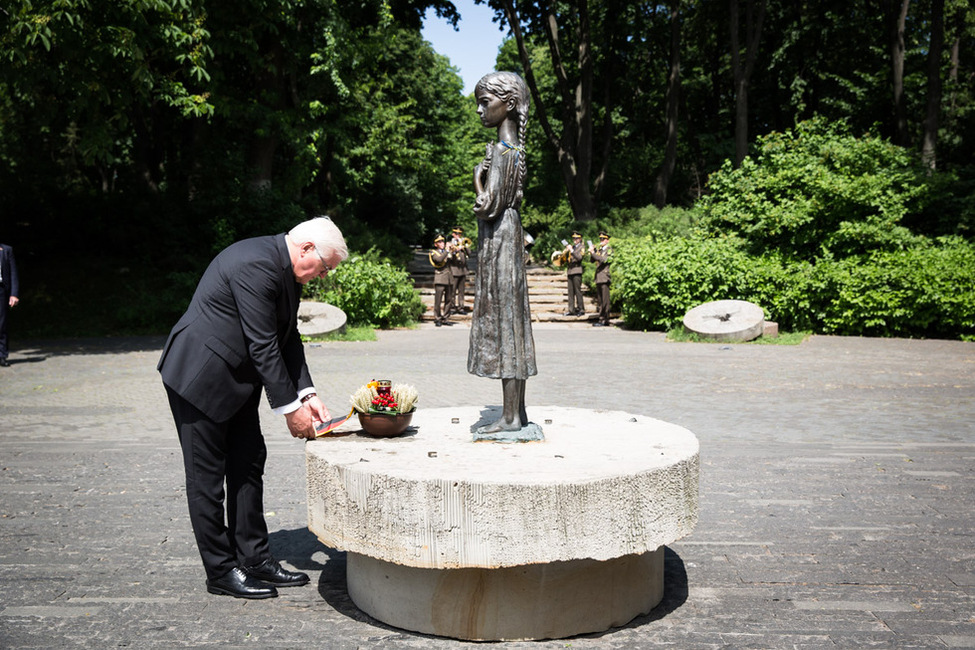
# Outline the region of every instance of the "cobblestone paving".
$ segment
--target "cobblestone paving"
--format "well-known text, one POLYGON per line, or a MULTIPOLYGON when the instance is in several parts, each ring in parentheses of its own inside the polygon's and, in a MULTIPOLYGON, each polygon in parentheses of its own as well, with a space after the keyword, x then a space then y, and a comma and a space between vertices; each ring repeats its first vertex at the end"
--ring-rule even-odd
MULTIPOLYGON (((311 586, 282 590, 278 600, 248 601, 208 595, 188 522, 176 436, 154 365, 163 341, 157 338, 57 341, 16 350, 0 373, 0 648, 216 647, 305 648, 819 648, 975 648, 975 343, 814 337, 797 346, 667 343, 661 334, 543 324, 535 329, 540 375, 528 381, 527 405, 558 405, 634 412, 685 425, 701 439, 701 518, 693 534, 667 548, 666 598, 651 614, 604 633, 533 643, 474 644, 411 633, 383 625, 357 610, 345 593, 345 554, 321 545, 306 528, 303 444, 289 437, 283 422, 262 405, 268 449, 266 506, 274 553, 286 564, 312 574, 311 586)), ((426 325, 417 330, 382 332, 377 342, 309 345, 306 353, 320 392, 335 415, 346 410, 348 395, 370 378, 387 377, 417 386, 423 407, 500 403, 500 383, 466 373, 467 330, 462 326, 436 329, 426 325)))

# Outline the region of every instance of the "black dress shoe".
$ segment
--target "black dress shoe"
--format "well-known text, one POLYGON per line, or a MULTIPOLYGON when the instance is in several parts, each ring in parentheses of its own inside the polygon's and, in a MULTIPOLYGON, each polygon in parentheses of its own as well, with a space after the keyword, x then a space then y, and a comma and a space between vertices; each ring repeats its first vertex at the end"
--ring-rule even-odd
POLYGON ((9 367, 10 363, 6 357, 2 357, 4 358, 0 358, 0 367, 9 367))
POLYGON ((274 587, 256 578, 249 576, 241 568, 235 568, 219 578, 207 580, 207 589, 210 593, 250 599, 261 599, 277 597, 278 593, 274 587))
POLYGON ((271 558, 257 565, 243 568, 247 575, 278 587, 302 586, 309 582, 309 576, 301 572, 292 572, 285 569, 275 560, 271 558))

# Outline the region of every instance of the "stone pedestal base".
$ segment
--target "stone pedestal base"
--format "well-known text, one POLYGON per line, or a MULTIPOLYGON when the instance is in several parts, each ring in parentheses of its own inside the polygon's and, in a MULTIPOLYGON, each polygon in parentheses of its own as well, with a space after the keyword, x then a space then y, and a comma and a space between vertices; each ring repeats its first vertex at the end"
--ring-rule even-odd
POLYGON ((663 597, 663 547, 691 532, 698 518, 699 444, 694 434, 676 425, 627 413, 560 407, 532 407, 528 414, 545 429, 544 442, 472 442, 471 428, 496 416, 489 408, 467 407, 416 410, 410 430, 401 437, 376 439, 361 435, 320 439, 306 443, 309 528, 325 545, 348 552, 348 582, 351 598, 363 611, 388 624, 416 631, 471 640, 543 639, 602 631, 650 611, 663 597))
POLYGON ((348 593, 358 607, 375 618, 394 626, 423 633, 469 640, 530 640, 565 637, 601 631, 625 624, 637 616, 648 613, 661 601, 664 591, 664 546, 655 551, 603 561, 577 560, 492 569, 474 568, 450 569, 430 569, 409 567, 350 552, 348 556, 348 593))

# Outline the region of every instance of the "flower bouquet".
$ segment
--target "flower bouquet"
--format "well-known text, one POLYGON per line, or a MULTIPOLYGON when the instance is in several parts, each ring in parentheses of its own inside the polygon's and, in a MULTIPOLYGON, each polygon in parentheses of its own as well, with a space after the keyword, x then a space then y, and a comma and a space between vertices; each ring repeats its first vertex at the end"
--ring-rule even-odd
POLYGON ((374 380, 359 388, 349 399, 364 431, 371 435, 385 437, 399 435, 409 426, 416 408, 418 394, 414 386, 403 384, 393 386, 391 380, 374 380))

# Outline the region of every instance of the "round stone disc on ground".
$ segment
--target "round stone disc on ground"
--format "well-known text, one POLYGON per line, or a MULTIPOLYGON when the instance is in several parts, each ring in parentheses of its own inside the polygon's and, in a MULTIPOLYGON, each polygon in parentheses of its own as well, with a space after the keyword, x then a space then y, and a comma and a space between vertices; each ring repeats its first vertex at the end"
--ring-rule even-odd
POLYGON ((299 304, 298 315, 298 330, 300 335, 312 337, 319 336, 344 329, 347 319, 346 313, 335 306, 327 303, 308 301, 304 301, 299 304))
POLYGON ((739 300, 720 300, 702 304, 688 311, 683 318, 683 324, 686 329, 703 337, 721 341, 751 341, 763 333, 764 313, 762 308, 750 302, 739 300))

